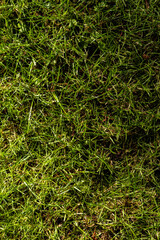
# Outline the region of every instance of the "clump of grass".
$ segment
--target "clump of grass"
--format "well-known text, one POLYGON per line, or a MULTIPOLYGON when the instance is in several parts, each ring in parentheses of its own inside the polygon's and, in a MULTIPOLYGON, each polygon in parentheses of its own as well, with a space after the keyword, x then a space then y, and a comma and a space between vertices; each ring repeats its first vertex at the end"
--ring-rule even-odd
POLYGON ((159 5, 157 1, 103 1, 25 1, 3 1, 0 8, 1 38, 1 44, 0 69, 1 73, 0 90, 0 164, 1 168, 0 177, 1 200, 0 205, 0 233, 3 239, 155 239, 159 239, 160 167, 160 121, 159 90, 160 86, 159 73, 159 5))

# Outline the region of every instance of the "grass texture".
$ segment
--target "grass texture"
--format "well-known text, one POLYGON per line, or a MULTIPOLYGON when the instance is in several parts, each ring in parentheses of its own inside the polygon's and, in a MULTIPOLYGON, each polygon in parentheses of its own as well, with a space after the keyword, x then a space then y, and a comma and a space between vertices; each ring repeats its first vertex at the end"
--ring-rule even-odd
POLYGON ((13 239, 34 240, 42 239, 63 240, 85 239, 102 240, 160 239, 160 79, 159 75, 160 63, 160 2, 156 0, 145 1, 135 0, 72 1, 66 0, 55 1, 49 0, 1 0, 0 11, 0 146, 0 238, 9 240, 13 239))

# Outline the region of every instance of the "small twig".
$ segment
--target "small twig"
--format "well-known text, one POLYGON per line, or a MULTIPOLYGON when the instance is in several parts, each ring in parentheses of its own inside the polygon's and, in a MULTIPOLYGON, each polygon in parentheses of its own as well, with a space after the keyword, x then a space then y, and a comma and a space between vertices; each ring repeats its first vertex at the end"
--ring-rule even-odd
POLYGON ((149 4, 148 0, 145 0, 146 8, 147 9, 149 9, 149 4))

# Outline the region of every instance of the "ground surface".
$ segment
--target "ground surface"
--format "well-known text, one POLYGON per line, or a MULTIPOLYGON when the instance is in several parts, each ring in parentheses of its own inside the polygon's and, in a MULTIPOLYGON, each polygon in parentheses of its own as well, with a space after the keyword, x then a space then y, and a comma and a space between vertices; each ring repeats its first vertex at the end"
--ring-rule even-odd
POLYGON ((159 227, 160 223, 160 136, 160 80, 159 76, 160 60, 160 20, 160 2, 155 0, 145 1, 132 0, 84 1, 69 1, 33 0, 9 1, 1 0, 0 9, 0 119, 0 239, 51 239, 55 240, 62 239, 68 240, 79 239, 107 240, 134 239, 160 239, 159 227))

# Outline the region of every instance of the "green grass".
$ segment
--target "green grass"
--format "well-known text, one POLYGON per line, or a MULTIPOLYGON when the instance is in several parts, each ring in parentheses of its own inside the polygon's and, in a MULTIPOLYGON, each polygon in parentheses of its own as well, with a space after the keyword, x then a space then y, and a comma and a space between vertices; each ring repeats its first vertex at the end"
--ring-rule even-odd
POLYGON ((143 1, 137 0, 79 1, 25 0, 17 1, 2 0, 0 7, 0 72, 1 76, 0 81, 0 233, 1 239, 31 239, 76 240, 83 239, 102 240, 160 239, 160 105, 160 80, 159 76, 160 60, 160 4, 158 0, 143 1))

